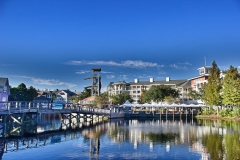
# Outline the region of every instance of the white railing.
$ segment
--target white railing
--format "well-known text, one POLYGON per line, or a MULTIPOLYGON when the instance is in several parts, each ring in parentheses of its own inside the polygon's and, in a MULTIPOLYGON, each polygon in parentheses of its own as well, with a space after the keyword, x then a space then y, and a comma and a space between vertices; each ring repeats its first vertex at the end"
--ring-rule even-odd
POLYGON ((64 111, 68 110, 69 112, 73 111, 82 112, 104 114, 110 114, 110 110, 105 109, 93 108, 87 107, 89 108, 82 107, 81 105, 77 104, 61 104, 59 108, 55 107, 56 104, 52 103, 35 102, 23 101, 12 101, 10 102, 0 102, 0 115, 2 111, 3 112, 8 112, 9 114, 13 112, 26 112, 31 111, 33 110, 39 112, 37 111, 45 110, 43 111, 52 110, 60 110, 58 111, 64 110, 64 111))

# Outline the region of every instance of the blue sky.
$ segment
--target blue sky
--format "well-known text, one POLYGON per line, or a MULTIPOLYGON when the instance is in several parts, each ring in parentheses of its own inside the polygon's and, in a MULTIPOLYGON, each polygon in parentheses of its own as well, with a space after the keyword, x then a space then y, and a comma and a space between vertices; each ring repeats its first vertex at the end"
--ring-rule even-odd
POLYGON ((32 86, 38 89, 66 89, 82 91, 85 86, 91 85, 91 80, 83 80, 87 77, 91 77, 91 68, 102 68, 101 76, 103 88, 110 82, 124 80, 131 83, 136 77, 141 81, 148 81, 151 76, 156 80, 162 80, 166 77, 173 79, 188 79, 198 75, 198 68, 205 64, 204 56, 206 59, 206 65, 211 66, 214 59, 220 69, 227 69, 231 65, 240 68, 240 1, 235 0, 138 0, 56 0, 0 0, 0 77, 8 77, 11 86, 15 87, 24 82, 28 87, 32 86))

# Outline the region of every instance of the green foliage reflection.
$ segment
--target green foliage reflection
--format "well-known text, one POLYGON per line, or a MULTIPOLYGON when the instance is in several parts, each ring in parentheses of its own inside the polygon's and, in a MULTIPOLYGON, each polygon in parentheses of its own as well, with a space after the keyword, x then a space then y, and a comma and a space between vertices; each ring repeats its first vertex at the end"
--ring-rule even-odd
POLYGON ((224 148, 222 144, 223 140, 223 138, 217 133, 210 133, 210 135, 204 135, 202 141, 203 145, 207 148, 207 150, 210 155, 211 160, 218 160, 223 159, 224 152, 224 148))
POLYGON ((169 141, 171 141, 175 140, 176 137, 179 137, 179 134, 171 133, 167 133, 165 134, 161 133, 157 133, 149 132, 151 133, 145 135, 149 138, 149 140, 152 142, 157 142, 161 143, 169 141))
POLYGON ((234 132, 233 134, 227 134, 225 138, 225 142, 226 154, 226 158, 229 160, 239 160, 240 158, 240 136, 238 132, 234 132))

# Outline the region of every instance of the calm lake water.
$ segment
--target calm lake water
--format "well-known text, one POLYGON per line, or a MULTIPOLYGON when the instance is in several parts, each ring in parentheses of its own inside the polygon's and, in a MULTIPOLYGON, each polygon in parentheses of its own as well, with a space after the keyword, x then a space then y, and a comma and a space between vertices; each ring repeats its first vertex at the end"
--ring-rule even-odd
MULTIPOLYGON (((99 159, 103 160, 107 159, 112 160, 117 160, 121 159, 132 160, 138 159, 145 160, 151 159, 172 160, 176 159, 183 160, 205 160, 209 159, 218 160, 226 159, 229 160, 240 159, 240 122, 224 121, 198 120, 170 120, 148 119, 147 120, 139 119, 132 120, 116 119, 91 126, 86 126, 80 129, 72 130, 64 130, 58 131, 62 125, 57 118, 52 119, 46 118, 37 125, 35 129, 38 135, 24 134, 18 138, 13 135, 22 132, 15 128, 10 134, 8 138, 1 138, 2 158, 4 160, 65 160, 99 159)), ((31 131, 29 129, 25 131, 31 131)))

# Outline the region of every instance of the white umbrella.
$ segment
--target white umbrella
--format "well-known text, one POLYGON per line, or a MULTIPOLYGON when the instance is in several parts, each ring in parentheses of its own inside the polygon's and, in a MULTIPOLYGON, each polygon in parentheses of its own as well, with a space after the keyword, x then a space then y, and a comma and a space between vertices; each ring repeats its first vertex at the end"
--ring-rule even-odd
POLYGON ((122 106, 128 106, 128 107, 132 106, 132 102, 131 104, 128 100, 126 102, 121 105, 122 106))
POLYGON ((144 102, 143 107, 151 107, 153 105, 146 103, 145 104, 144 102))
POLYGON ((180 107, 189 107, 189 105, 185 104, 180 104, 180 107))
POLYGON ((178 107, 179 105, 175 103, 171 104, 171 107, 178 107))

